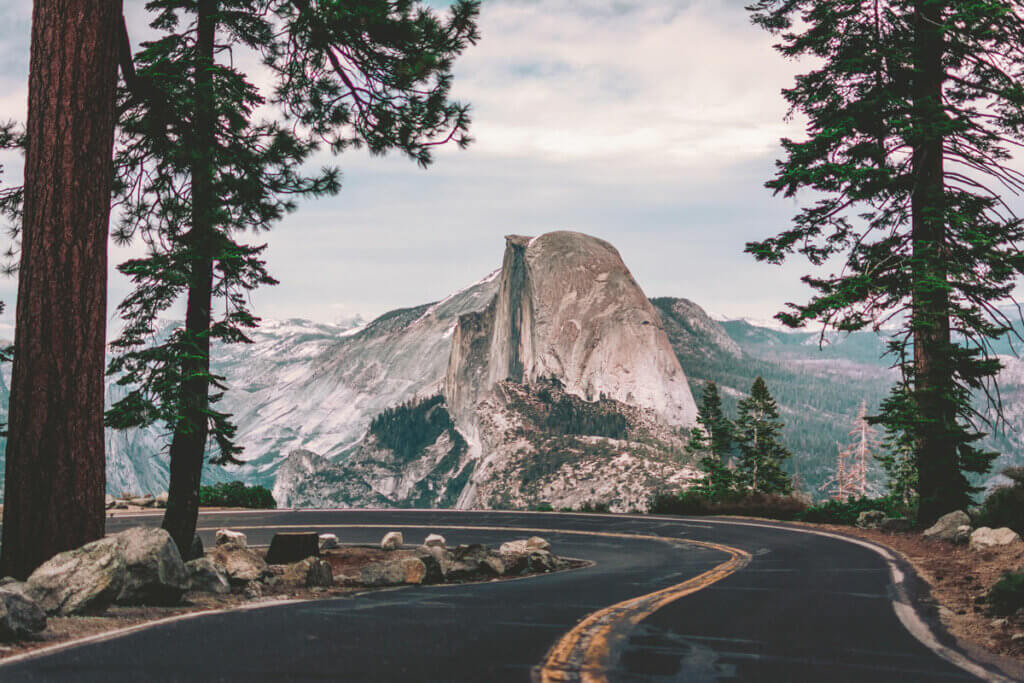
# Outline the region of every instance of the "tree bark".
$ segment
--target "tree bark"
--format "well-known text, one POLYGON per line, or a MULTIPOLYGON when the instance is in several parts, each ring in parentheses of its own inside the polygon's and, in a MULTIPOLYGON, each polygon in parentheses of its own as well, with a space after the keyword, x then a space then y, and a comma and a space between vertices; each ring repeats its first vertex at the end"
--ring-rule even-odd
POLYGON ((919 522, 927 524, 963 503, 964 492, 956 457, 956 445, 950 437, 956 418, 952 395, 952 369, 948 277, 945 261, 946 221, 945 217, 942 88, 945 76, 942 60, 944 49, 941 25, 947 3, 941 0, 920 0, 915 4, 913 105, 916 131, 913 143, 912 236, 912 321, 915 373, 914 396, 920 422, 916 439, 916 454, 919 476, 919 522))
POLYGON ((104 532, 105 458, 103 429, 107 256, 107 237, 111 199, 113 133, 116 119, 115 95, 122 3, 118 0, 35 0, 32 23, 25 176, 25 196, 16 317, 15 346, 5 470, 6 482, 0 572, 22 579, 52 555, 101 537, 104 532))
POLYGON ((217 5, 216 0, 200 0, 197 9, 197 33, 195 79, 196 92, 194 161, 191 168, 192 226, 188 237, 192 258, 185 326, 186 337, 191 347, 182 364, 181 419, 175 427, 169 452, 170 466, 169 498, 162 526, 172 536, 183 556, 189 551, 197 522, 202 469, 208 435, 210 325, 213 270, 215 195, 213 185, 213 152, 216 141, 215 95, 212 74, 217 5))

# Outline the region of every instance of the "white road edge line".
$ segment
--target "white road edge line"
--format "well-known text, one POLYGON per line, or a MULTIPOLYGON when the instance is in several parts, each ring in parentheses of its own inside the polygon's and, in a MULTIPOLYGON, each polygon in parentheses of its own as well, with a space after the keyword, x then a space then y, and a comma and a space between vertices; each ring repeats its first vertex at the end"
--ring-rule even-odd
MULTIPOLYGON (((900 600, 891 600, 892 607, 897 617, 908 631, 921 643, 942 658, 969 673, 991 683, 1013 683, 1013 679, 1008 678, 973 661, 962 654, 941 644, 935 634, 912 605, 906 589, 905 576, 897 565, 895 556, 887 549, 870 542, 820 530, 804 529, 790 526, 725 520, 713 520, 700 518, 701 523, 737 525, 789 531, 826 537, 858 545, 869 549, 884 558, 890 570, 892 582, 900 600)), ((676 518, 688 522, 690 518, 676 518)), ((671 519, 666 517, 657 517, 661 519, 671 519)))

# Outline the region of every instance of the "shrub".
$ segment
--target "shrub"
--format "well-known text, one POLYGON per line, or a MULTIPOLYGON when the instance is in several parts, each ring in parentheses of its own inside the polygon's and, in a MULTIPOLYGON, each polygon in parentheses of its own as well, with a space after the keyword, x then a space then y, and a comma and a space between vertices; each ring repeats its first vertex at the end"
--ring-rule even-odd
POLYGON ((554 511, 553 506, 548 502, 542 501, 530 508, 532 511, 545 512, 550 512, 554 511))
POLYGON ((1011 615, 1024 606, 1024 571, 1018 572, 1006 572, 991 589, 987 598, 993 613, 1000 616, 1006 616, 1011 615))
POLYGON ((238 507, 265 509, 272 509, 277 507, 270 490, 259 485, 247 486, 241 481, 217 483, 211 486, 201 486, 199 496, 201 506, 238 507))
POLYGON ((1015 481, 1013 485, 997 488, 987 497, 982 505, 978 526, 1001 527, 1008 527, 1020 533, 1024 533, 1024 482, 1021 477, 1024 472, 1021 468, 1009 468, 1002 473, 1015 481))
POLYGON ((863 512, 871 510, 881 510, 889 517, 914 517, 915 513, 896 498, 890 497, 875 498, 861 497, 845 501, 829 500, 809 508, 796 518, 801 521, 817 523, 844 525, 855 525, 859 516, 863 512))
POLYGON ((808 507, 806 503, 796 497, 761 493, 734 493, 714 500, 705 494, 695 491, 685 491, 681 493, 661 493, 654 496, 648 511, 654 514, 696 515, 735 515, 759 517, 782 520, 793 520, 808 507))

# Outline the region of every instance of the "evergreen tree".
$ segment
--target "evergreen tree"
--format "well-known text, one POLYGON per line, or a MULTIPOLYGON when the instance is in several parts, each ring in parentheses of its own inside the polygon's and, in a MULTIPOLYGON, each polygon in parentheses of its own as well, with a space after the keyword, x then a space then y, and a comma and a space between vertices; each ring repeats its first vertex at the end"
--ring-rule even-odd
POLYGON ((732 449, 732 438, 733 427, 731 421, 725 416, 717 386, 713 381, 707 381, 703 388, 701 402, 698 407, 697 426, 691 429, 686 449, 688 455, 697 458, 706 475, 697 489, 714 500, 720 500, 734 490, 734 475, 728 464, 732 449))
POLYGON ((818 65, 783 93, 792 111, 808 118, 805 141, 782 140, 785 156, 767 187, 790 198, 810 189, 816 199, 800 211, 789 230, 746 247, 757 259, 778 263, 797 251, 817 267, 842 264, 837 273, 808 275, 803 278, 818 293, 778 318, 794 327, 815 319, 839 331, 852 331, 898 319, 904 331, 888 345, 902 376, 878 420, 891 431, 902 431, 912 445, 919 475, 920 519, 926 522, 968 502, 971 489, 964 472, 987 472, 994 455, 979 450, 970 393, 991 389, 1001 365, 992 353, 991 342, 1011 331, 1010 321, 996 305, 1011 298, 1016 279, 1024 270, 1024 228, 999 192, 1024 190, 1024 176, 1009 165, 1010 147, 1024 141, 1024 20, 1019 3, 1006 1, 888 0, 873 2, 794 0, 760 0, 750 7, 754 21, 782 38, 776 48, 788 58, 811 56, 818 65))
POLYGON ((792 490, 790 478, 782 468, 782 463, 791 457, 791 453, 779 442, 783 424, 779 419, 778 407, 761 376, 755 379, 749 396, 739 401, 737 418, 735 426, 735 438, 739 451, 736 479, 739 486, 753 493, 789 494, 792 490))
POLYGON ((887 487, 890 494, 909 507, 917 500, 918 477, 916 461, 914 457, 914 443, 907 431, 892 426, 906 421, 906 418, 900 416, 900 412, 909 412, 915 410, 909 399, 910 392, 894 392, 887 400, 887 409, 897 416, 897 420, 891 420, 886 427, 886 436, 884 442, 885 450, 875 456, 887 475, 887 487))
POLYGON ((0 213, 14 219, 20 238, 18 294, 5 471, 5 489, 1 563, 3 574, 23 579, 50 556, 103 536, 105 473, 103 412, 106 315, 107 233, 109 220, 121 1, 117 0, 34 0, 32 23, 27 122, 23 138, 10 125, 0 126, 0 147, 25 145, 26 155, 24 188, 0 191, 0 213))
POLYGON ((230 416, 213 408, 227 387, 210 370, 210 342, 245 343, 258 321, 249 308, 247 293, 258 286, 275 284, 262 259, 263 246, 251 244, 244 236, 266 230, 295 206, 295 198, 335 193, 340 187, 336 168, 307 175, 303 166, 322 143, 335 152, 363 144, 378 155, 394 148, 426 167, 434 146, 451 140, 467 144, 468 107, 449 100, 452 60, 476 39, 477 0, 457 0, 446 19, 413 0, 371 0, 353 4, 329 0, 151 0, 152 28, 160 34, 130 61, 132 75, 123 96, 120 147, 117 157, 122 218, 114 237, 126 242, 141 235, 150 253, 120 266, 136 286, 118 309, 125 324, 108 370, 129 392, 107 412, 108 425, 119 429, 163 422, 170 434, 170 480, 168 505, 163 524, 181 549, 189 548, 198 514, 200 478, 209 437, 217 444, 217 462, 235 462, 240 451, 230 416), (267 98, 232 61, 235 50, 260 53, 276 84, 267 98), (185 324, 160 335, 159 316, 185 298, 185 324), (284 120, 257 120, 257 108, 273 104, 284 120))

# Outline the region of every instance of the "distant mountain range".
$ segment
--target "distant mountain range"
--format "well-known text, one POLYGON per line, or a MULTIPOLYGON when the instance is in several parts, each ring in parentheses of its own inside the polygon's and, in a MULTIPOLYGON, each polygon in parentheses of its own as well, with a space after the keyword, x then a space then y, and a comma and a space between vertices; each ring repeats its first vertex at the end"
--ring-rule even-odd
MULTIPOLYGON (((596 502, 622 509, 641 507, 647 494, 661 486, 680 487, 697 475, 681 452, 704 383, 710 379, 719 385, 729 413, 760 374, 782 407, 786 442, 793 452, 802 488, 815 496, 831 473, 839 445, 847 443, 861 401, 875 410, 896 377, 883 358, 884 335, 867 332, 843 335, 788 330, 740 320, 714 320, 698 304, 682 298, 646 298, 610 244, 576 233, 554 233, 538 238, 509 237, 502 268, 442 301, 390 312, 368 323, 321 324, 303 320, 264 321, 250 345, 214 348, 213 367, 231 386, 221 407, 235 415, 247 465, 240 467, 207 466, 204 482, 239 479, 272 487, 280 503, 288 505, 522 507, 543 502, 569 507, 596 502)), ((155 492, 166 489, 167 463, 160 429, 107 432, 108 491, 155 492)), ((998 348, 1007 367, 1000 380, 1008 427, 986 441, 1003 454, 986 483, 997 481, 995 471, 1024 461, 1024 367, 1007 342, 998 348)), ((0 405, 7 406, 7 374, 0 376, 0 405)), ((871 484, 876 493, 885 487, 876 468, 871 484)), ((108 404, 120 389, 108 386, 108 404)))

